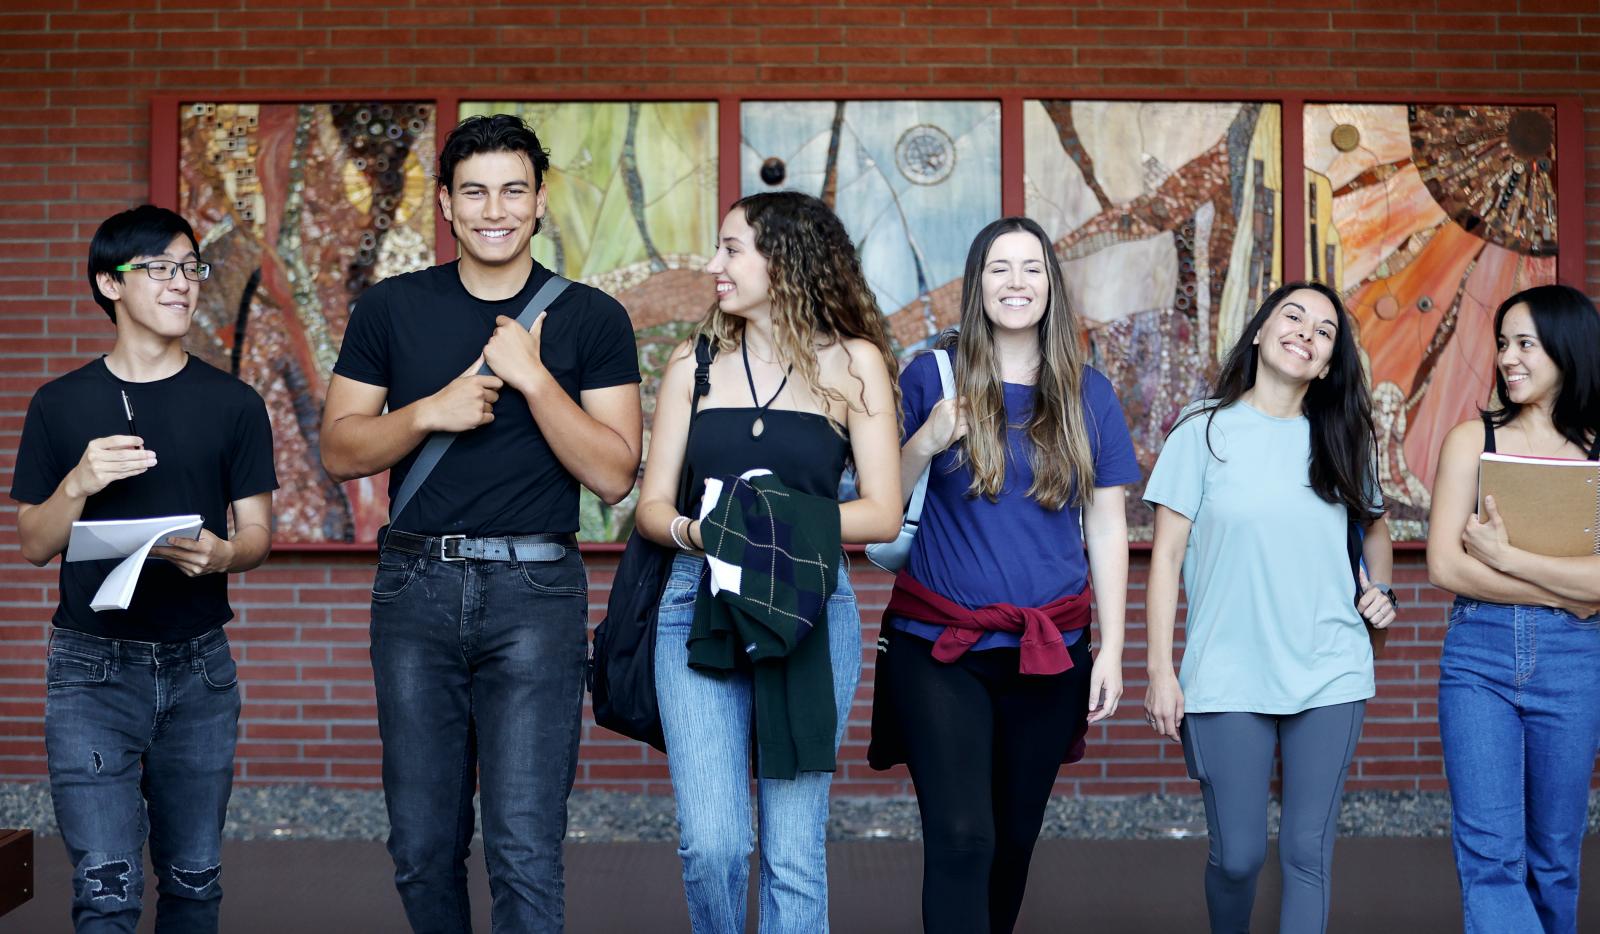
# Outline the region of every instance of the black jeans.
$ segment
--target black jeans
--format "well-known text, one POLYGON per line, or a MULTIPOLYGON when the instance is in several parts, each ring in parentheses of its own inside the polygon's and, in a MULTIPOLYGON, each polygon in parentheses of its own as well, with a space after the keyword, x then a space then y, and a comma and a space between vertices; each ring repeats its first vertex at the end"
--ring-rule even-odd
POLYGON ((1075 667, 1057 676, 1020 675, 1018 649, 971 651, 950 665, 931 658, 932 642, 888 628, 890 663, 876 689, 890 691, 902 730, 922 819, 924 843, 923 930, 967 934, 1011 932, 1020 910, 1031 856, 1056 776, 1074 736, 1086 716, 1091 662, 1087 632, 1069 651, 1075 667))
POLYGON ((391 829, 388 848, 396 864, 396 884, 413 930, 454 934, 471 930, 465 864, 474 830, 473 786, 481 791, 484 845, 493 901, 492 920, 495 931, 561 931, 563 923, 562 845, 566 830, 566 804, 575 774, 586 654, 587 587, 577 549, 567 547, 554 561, 447 561, 386 550, 381 554, 372 595, 372 652, 383 753, 383 781, 391 829))
POLYGON ((240 702, 236 669, 222 628, 185 642, 155 643, 108 639, 57 628, 51 635, 47 669, 46 748, 54 810, 74 868, 72 915, 77 932, 133 932, 139 923, 144 888, 143 847, 147 832, 158 892, 156 927, 163 932, 217 932, 221 897, 220 839, 230 795, 240 702))

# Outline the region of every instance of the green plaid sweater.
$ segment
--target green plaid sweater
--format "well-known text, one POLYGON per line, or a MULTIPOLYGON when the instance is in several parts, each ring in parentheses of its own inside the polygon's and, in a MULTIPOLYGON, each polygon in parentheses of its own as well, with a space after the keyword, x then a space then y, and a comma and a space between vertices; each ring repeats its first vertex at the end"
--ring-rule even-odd
POLYGON ((700 526, 708 560, 724 580, 736 574, 737 586, 712 594, 709 586, 701 586, 688 643, 690 667, 717 675, 747 664, 751 667, 761 777, 791 779, 800 771, 834 771, 837 720, 827 633, 811 631, 827 625, 827 604, 836 586, 841 551, 839 507, 835 500, 794 492, 770 474, 747 479, 724 477, 720 496, 700 526))

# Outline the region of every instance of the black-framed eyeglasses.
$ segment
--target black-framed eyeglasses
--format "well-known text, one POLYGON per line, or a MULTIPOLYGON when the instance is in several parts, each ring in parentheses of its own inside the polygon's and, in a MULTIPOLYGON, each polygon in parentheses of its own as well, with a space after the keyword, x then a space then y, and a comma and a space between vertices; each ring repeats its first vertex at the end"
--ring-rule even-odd
POLYGON ((127 272, 140 269, 144 269, 151 280, 164 281, 173 279, 181 268, 185 278, 191 281, 198 282, 206 280, 211 272, 211 264, 198 261, 190 261, 179 263, 171 261, 159 260, 137 263, 127 263, 116 266, 115 270, 119 272, 127 272))

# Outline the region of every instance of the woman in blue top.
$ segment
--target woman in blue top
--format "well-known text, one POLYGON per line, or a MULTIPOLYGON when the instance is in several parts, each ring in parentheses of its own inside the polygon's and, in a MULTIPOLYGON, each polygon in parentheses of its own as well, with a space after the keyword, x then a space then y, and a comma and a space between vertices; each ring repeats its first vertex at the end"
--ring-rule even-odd
POLYGON ((1332 852, 1343 782, 1360 733, 1365 701, 1374 694, 1373 655, 1364 623, 1381 629, 1393 621, 1392 549, 1373 473, 1374 427, 1356 343, 1339 296, 1319 283, 1287 283, 1266 298, 1225 361, 1212 397, 1185 409, 1165 441, 1144 496, 1157 512, 1146 600, 1148 627, 1146 716, 1156 732, 1182 742, 1190 776, 1201 782, 1211 842, 1205 885, 1212 932, 1246 932, 1267 841, 1267 805, 1275 747, 1282 760, 1282 818, 1279 844, 1283 878, 1280 930, 1305 934, 1326 930, 1332 852), (1188 603, 1181 677, 1174 673, 1172 654, 1180 568, 1188 603), (1365 528, 1360 581, 1353 575, 1347 543, 1352 521, 1365 528))
MULTIPOLYGON (((901 375, 906 440, 902 449, 901 479, 907 490, 931 463, 922 521, 890 605, 877 675, 872 760, 875 767, 906 761, 918 796, 924 834, 923 924, 926 932, 1011 932, 1019 913, 1032 851, 1059 767, 1091 722, 1113 714, 1122 691, 1121 665, 1127 562, 1124 486, 1141 477, 1123 415, 1107 378, 1084 364, 1080 332, 1047 236, 1032 219, 1008 216, 983 228, 969 250, 963 281, 960 332, 940 340, 954 358, 956 399, 945 401, 933 355, 918 356, 901 375), (1081 627, 1056 634, 1054 674, 1021 674, 1034 647, 1020 645, 1016 631, 971 632, 970 651, 941 652, 947 627, 895 612, 909 587, 959 617, 984 609, 992 618, 1018 620, 1029 610, 1071 603, 1085 588, 1092 568, 1102 643, 1093 665, 1081 627)), ((1087 622, 1087 594, 1083 595, 1077 623, 1087 622)))
POLYGON ((1436 586, 1457 593, 1440 662, 1439 721, 1452 804, 1452 839, 1468 932, 1575 932, 1581 850, 1587 819, 1590 783, 1600 732, 1600 556, 1552 557, 1510 546, 1492 496, 1476 519, 1478 459, 1483 452, 1589 460, 1600 458, 1600 316, 1585 294, 1571 287, 1546 284, 1506 298, 1495 315, 1497 409, 1453 428, 1444 441, 1433 491, 1428 548, 1429 577, 1436 586))

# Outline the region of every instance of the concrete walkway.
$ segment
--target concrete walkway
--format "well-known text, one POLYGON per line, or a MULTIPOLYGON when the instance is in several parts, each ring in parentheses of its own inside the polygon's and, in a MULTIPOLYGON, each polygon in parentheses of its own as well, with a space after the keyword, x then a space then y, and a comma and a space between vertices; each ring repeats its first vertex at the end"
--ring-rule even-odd
MULTIPOLYGON (((1205 857, 1205 840, 1176 841, 1042 841, 1037 850, 1018 933, 1079 931, 1100 934, 1202 932, 1206 929, 1201 879, 1205 857)), ((391 866, 382 844, 356 841, 227 842, 224 848, 225 903, 222 930, 228 934, 376 934, 408 930, 391 883, 391 866)), ((1446 839, 1351 838, 1338 842, 1331 932, 1442 934, 1461 930, 1456 887, 1446 839)), ((687 933, 677 856, 669 843, 571 844, 567 849, 568 932, 579 934, 687 933)), ((854 842, 829 844, 833 931, 843 934, 916 934, 919 930, 920 848, 912 842, 854 842)), ((0 931, 37 934, 69 931, 70 872, 60 838, 38 839, 37 896, 20 910, 0 919, 0 931)), ((1272 855, 1262 877, 1253 931, 1275 933, 1279 881, 1272 855)), ((481 860, 474 854, 471 881, 477 932, 488 932, 489 892, 481 860)), ((1590 926, 1600 924, 1600 879, 1585 885, 1583 912, 1590 926)), ((1585 859, 1592 872, 1600 872, 1600 838, 1589 838, 1585 859)), ((147 912, 139 931, 153 931, 153 913, 147 912)), ((147 904, 154 907, 153 885, 147 889, 147 904)))

